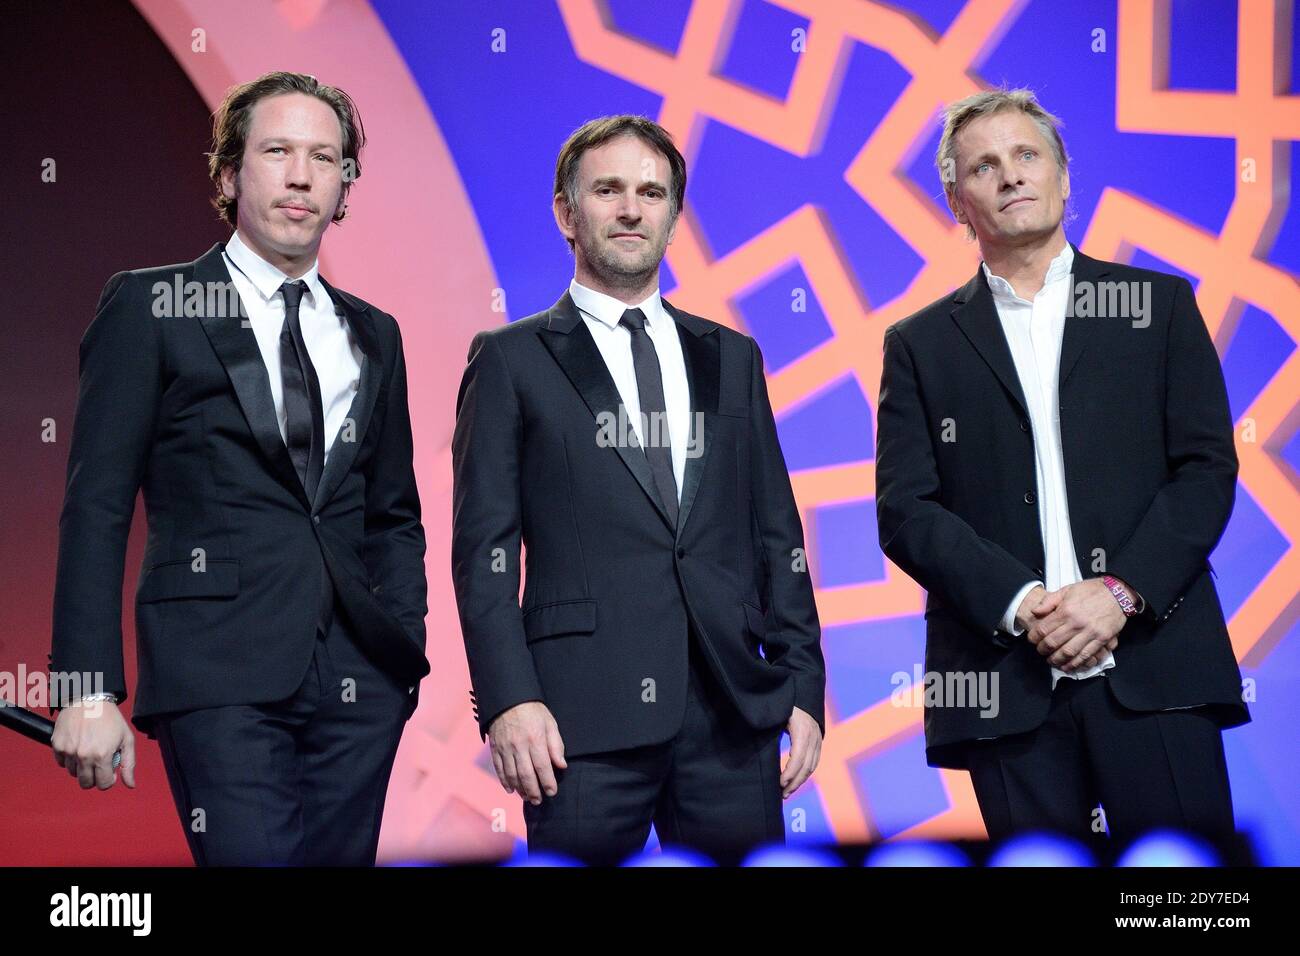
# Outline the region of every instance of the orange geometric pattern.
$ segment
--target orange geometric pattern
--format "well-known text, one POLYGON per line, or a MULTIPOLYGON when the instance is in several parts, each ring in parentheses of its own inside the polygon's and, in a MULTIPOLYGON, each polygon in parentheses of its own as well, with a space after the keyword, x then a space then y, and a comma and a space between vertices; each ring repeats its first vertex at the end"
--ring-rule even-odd
MULTIPOLYGON (((1115 260, 1139 246, 1201 279, 1196 298, 1220 351, 1232 337, 1246 303, 1270 314, 1292 339, 1300 344, 1300 287, 1295 276, 1265 261, 1289 205, 1290 154, 1285 141, 1300 139, 1300 97, 1283 93, 1288 77, 1294 15, 1291 2, 1241 0, 1238 7, 1237 89, 1231 92, 1168 91, 1168 2, 1130 2, 1120 4, 1117 119, 1121 129, 1143 132, 1231 137, 1236 140, 1236 191, 1224 225, 1218 236, 1122 191, 1108 189, 1101 198, 1085 241, 1091 254, 1115 260)), ((1229 622, 1237 657, 1244 663, 1256 666, 1300 617, 1300 548, 1300 480, 1279 454, 1300 424, 1300 350, 1295 350, 1241 417, 1236 431, 1241 481, 1291 546, 1229 622), (1253 434, 1241 425, 1252 422, 1253 434)))
MULTIPOLYGON (((807 51, 799 56, 786 98, 776 99, 719 75, 741 11, 741 0, 692 4, 676 56, 614 30, 599 0, 557 0, 578 59, 663 96, 659 122, 672 132, 689 162, 697 154, 704 120, 716 120, 799 157, 818 152, 854 43, 886 51, 911 75, 908 84, 843 173, 846 181, 924 260, 911 285, 891 301, 870 304, 843 255, 826 215, 807 204, 722 257, 714 256, 690 207, 684 210, 667 261, 679 285, 672 299, 691 311, 743 329, 733 300, 774 273, 798 262, 814 289, 834 336, 768 377, 772 404, 778 416, 850 372, 874 407, 880 378, 883 332, 890 325, 965 282, 978 266, 978 251, 948 214, 905 171, 934 130, 939 107, 983 88, 975 73, 1024 6, 1024 0, 970 0, 941 36, 915 15, 879 3, 836 0, 765 0, 808 20, 807 51)), ((1230 93, 1168 91, 1169 0, 1121 0, 1118 24, 1117 111, 1121 130, 1235 137, 1239 164, 1253 159, 1253 182, 1239 176, 1228 220, 1217 236, 1135 196, 1107 188, 1081 245, 1090 256, 1123 261, 1139 247, 1201 278, 1197 298, 1220 351, 1230 339, 1245 302, 1263 309, 1300 343, 1300 289, 1294 276, 1264 260, 1287 208, 1289 183, 1287 140, 1300 139, 1300 99, 1282 93, 1289 73, 1291 3, 1240 0, 1237 90, 1230 93)), ((923 731, 919 687, 912 707, 898 708, 887 699, 842 720, 830 712, 821 763, 814 777, 833 836, 840 841, 876 840, 881 834, 855 788, 850 765, 923 731)), ((1297 349, 1242 417, 1255 420, 1256 442, 1238 441, 1242 482, 1290 543, 1300 538, 1300 481, 1278 454, 1300 422, 1300 353, 1297 349)), ((1255 664, 1297 619, 1300 554, 1293 545, 1230 621, 1237 655, 1255 664)), ((886 559, 884 580, 816 590, 823 626, 923 612, 922 589, 886 559)), ((795 472, 792 479, 803 518, 824 505, 865 498, 874 487, 874 461, 795 472)), ((967 773, 941 770, 950 808, 894 836, 903 839, 984 836, 984 830, 967 773)))

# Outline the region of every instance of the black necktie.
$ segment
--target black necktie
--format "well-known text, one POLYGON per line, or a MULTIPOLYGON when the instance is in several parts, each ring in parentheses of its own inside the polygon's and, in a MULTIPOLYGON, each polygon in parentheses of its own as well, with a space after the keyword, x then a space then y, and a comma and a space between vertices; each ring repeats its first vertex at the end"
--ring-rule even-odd
MULTIPOLYGON (((286 423, 286 445, 309 501, 314 501, 323 470, 324 448, 324 429, 320 385, 302 335, 299 312, 300 302, 308 286, 301 280, 284 282, 280 288, 285 304, 285 320, 280 337, 280 355, 286 423)), ((328 571, 322 562, 321 601, 318 611, 318 626, 323 634, 328 633, 332 614, 333 588, 328 571)))
POLYGON ((285 304, 285 320, 280 337, 280 356, 286 423, 286 445, 309 500, 313 501, 323 468, 324 431, 319 382, 303 338, 299 314, 301 299, 307 287, 305 281, 284 282, 280 288, 285 304))
POLYGON ((642 418, 645 423, 643 448, 649 463, 656 486, 674 529, 678 519, 677 487, 672 463, 671 448, 660 368, 656 352, 645 327, 646 317, 640 309, 627 309, 619 321, 631 331, 631 344, 642 418))

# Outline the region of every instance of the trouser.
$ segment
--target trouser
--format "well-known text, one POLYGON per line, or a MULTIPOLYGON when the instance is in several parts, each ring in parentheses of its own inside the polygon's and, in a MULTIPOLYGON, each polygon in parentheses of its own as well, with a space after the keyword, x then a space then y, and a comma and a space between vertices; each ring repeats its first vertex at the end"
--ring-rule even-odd
POLYGON ((299 688, 290 697, 273 703, 224 706, 159 716, 155 721, 166 772, 192 855, 197 865, 374 865, 388 781, 408 709, 408 692, 361 653, 342 614, 334 614, 327 633, 318 628, 313 655, 299 688))
POLYGON ((663 847, 680 846, 700 851, 719 864, 735 865, 755 846, 785 843, 780 777, 780 726, 756 732, 743 721, 698 651, 695 634, 691 634, 687 700, 682 728, 673 739, 659 744, 565 759, 568 768, 556 771, 558 792, 535 807, 525 799, 523 806, 530 852, 555 852, 597 865, 616 865, 644 848, 652 823, 663 847))
POLYGON ((1233 832, 1233 811, 1221 730, 1204 707, 1143 713, 1126 709, 1115 697, 1105 674, 1082 680, 1062 678, 1054 690, 1049 713, 1043 724, 1031 731, 973 743, 968 750, 968 765, 982 815, 991 840, 1030 830, 1053 830, 1086 840, 1108 830, 1110 838, 1121 845, 1150 829, 1166 826, 1219 839, 1233 832))

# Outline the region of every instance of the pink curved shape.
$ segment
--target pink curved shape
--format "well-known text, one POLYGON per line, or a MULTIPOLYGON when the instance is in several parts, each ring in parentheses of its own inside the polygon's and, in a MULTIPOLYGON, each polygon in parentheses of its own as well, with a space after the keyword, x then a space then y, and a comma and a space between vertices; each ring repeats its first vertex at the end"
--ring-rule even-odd
MULTIPOLYGON (((214 109, 229 87, 275 69, 305 72, 348 91, 360 106, 369 142, 363 158, 363 174, 352 191, 347 224, 329 229, 322 245, 321 270, 331 281, 395 315, 402 329, 407 362, 418 475, 429 549, 426 564, 429 579, 428 654, 433 671, 422 687, 420 709, 407 725, 390 784, 380 846, 380 860, 503 856, 523 830, 518 798, 507 798, 493 777, 474 763, 482 751, 468 699, 469 682, 450 577, 450 450, 456 392, 470 339, 476 331, 500 324, 504 316, 491 310, 496 280, 475 216, 449 151, 415 81, 376 13, 365 3, 324 3, 319 0, 222 0, 135 0, 135 5, 169 49, 207 104, 214 109), (195 29, 205 30, 206 53, 191 50, 195 29), (508 833, 491 824, 506 819, 508 833)), ((206 145, 195 143, 195 162, 206 145)))

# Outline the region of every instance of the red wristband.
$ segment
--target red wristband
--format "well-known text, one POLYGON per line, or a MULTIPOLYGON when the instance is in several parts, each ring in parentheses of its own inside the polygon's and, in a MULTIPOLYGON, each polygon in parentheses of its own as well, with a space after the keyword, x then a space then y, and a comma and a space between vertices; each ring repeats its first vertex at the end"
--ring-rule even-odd
POLYGON ((1117 600, 1126 617, 1133 617, 1138 613, 1135 605, 1118 579, 1110 575, 1105 575, 1102 580, 1117 600))

